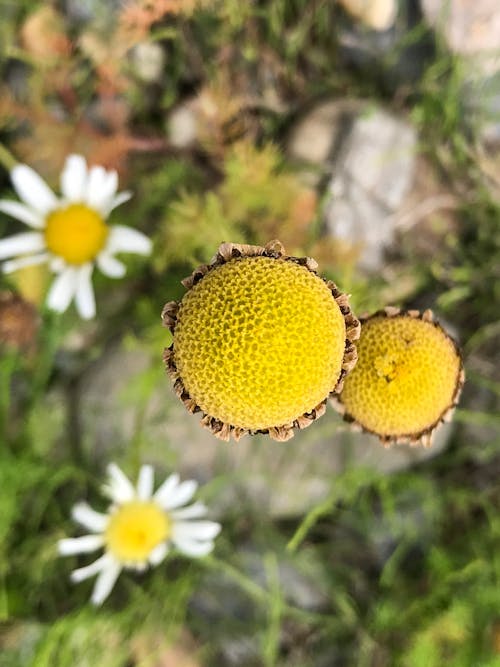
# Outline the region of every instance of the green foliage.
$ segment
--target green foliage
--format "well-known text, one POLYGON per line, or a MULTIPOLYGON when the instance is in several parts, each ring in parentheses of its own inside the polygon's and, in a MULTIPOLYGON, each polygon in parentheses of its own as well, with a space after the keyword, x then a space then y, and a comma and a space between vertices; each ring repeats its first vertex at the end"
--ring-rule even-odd
POLYGON ((157 268, 163 269, 167 264, 181 261, 189 263, 193 268, 199 264, 208 261, 213 253, 213 248, 218 246, 220 239, 230 238, 242 242, 242 234, 238 231, 236 222, 228 218, 225 213, 223 203, 216 193, 209 193, 205 195, 185 195, 172 205, 163 229, 163 233, 159 242, 161 248, 157 256, 157 268))
POLYGON ((37 647, 31 664, 43 667, 49 667, 53 665, 77 665, 83 667, 96 665, 108 665, 112 667, 123 667, 127 664, 128 656, 127 645, 117 623, 112 619, 100 618, 88 610, 83 610, 69 616, 63 617, 50 627, 37 647))
POLYGON ((52 523, 59 527, 66 518, 55 501, 62 488, 81 479, 81 472, 67 463, 54 470, 53 466, 34 456, 19 457, 3 452, 0 463, 0 482, 2 486, 0 505, 2 519, 1 528, 0 564, 2 587, 2 615, 5 620, 26 613, 32 604, 50 608, 54 601, 51 594, 46 600, 47 585, 55 576, 53 531, 52 523), (36 559, 37 568, 30 567, 36 559))
MULTIPOLYGON (((437 55, 414 90, 400 89, 392 97, 375 76, 352 72, 339 57, 339 26, 345 18, 338 4, 322 0, 211 1, 193 13, 190 0, 180 0, 172 11, 148 23, 148 2, 94 4, 96 15, 62 20, 62 30, 73 46, 67 54, 42 59, 31 47, 55 47, 43 32, 31 45, 20 38, 25 19, 48 3, 5 0, 0 23, 0 70, 6 75, 0 102, 1 137, 18 159, 28 160, 55 185, 62 159, 72 149, 120 170, 120 178, 135 194, 131 202, 113 213, 113 221, 144 230, 156 240, 151 268, 138 259, 123 281, 96 278, 99 320, 82 326, 70 313, 55 317, 44 312, 34 354, 0 352, 0 667, 155 667, 168 661, 167 648, 188 630, 192 659, 208 667, 222 667, 235 655, 240 664, 270 667, 442 667, 500 667, 500 549, 499 496, 500 451, 498 362, 500 279, 500 203, 475 138, 478 128, 462 102, 465 72, 461 61, 438 44, 437 55), (68 579, 71 570, 90 561, 56 556, 58 538, 80 534, 70 518, 72 504, 83 499, 98 503, 103 469, 111 456, 133 474, 146 458, 166 471, 185 455, 181 446, 174 451, 163 427, 170 417, 161 351, 172 339, 158 322, 163 303, 182 294, 179 280, 198 264, 209 260, 221 242, 264 243, 277 236, 291 253, 317 255, 321 271, 351 294, 355 312, 372 311, 389 304, 436 306, 457 329, 465 345, 468 382, 447 451, 409 470, 380 474, 349 460, 353 442, 345 435, 342 469, 318 503, 303 514, 276 521, 244 496, 231 499, 214 555, 197 563, 172 555, 159 568, 140 574, 124 572, 102 610, 88 604, 92 581, 73 586, 68 579), (379 276, 360 275, 355 256, 323 238, 317 196, 290 167, 281 143, 296 116, 323 95, 372 99, 409 114, 421 134, 420 148, 458 198, 456 226, 440 228, 432 258, 404 245, 379 276), (116 392, 116 413, 106 414, 106 432, 114 436, 96 447, 82 397, 88 377, 118 341, 144 363, 116 392), (183 105, 195 110, 195 145, 175 150, 165 137, 169 111, 183 105), (164 70, 157 81, 141 82, 131 63, 137 43, 159 44, 165 56, 164 70), (131 34, 119 28, 125 9, 136 8, 131 34)), ((224 468, 225 448, 202 494, 210 506, 224 496, 228 482, 246 480, 250 459, 269 446, 283 462, 290 455, 287 447, 256 441, 236 471, 224 468)), ((315 464, 306 445, 300 453, 304 469, 315 464)), ((417 41, 427 28, 419 26, 405 39, 417 41)), ((1 197, 13 197, 4 172, 1 197)), ((69 3, 49 3, 60 17, 69 3)), ((205 477, 203 451, 195 475, 205 477)), ((12 222, 2 216, 2 234, 12 222)))
POLYGON ((485 198, 467 205, 462 216, 463 231, 461 239, 449 239, 449 255, 440 266, 436 261, 432 266, 433 275, 449 289, 444 290, 439 300, 440 306, 448 312, 462 311, 464 316, 474 322, 482 322, 484 326, 498 320, 498 310, 496 306, 500 298, 500 208, 498 202, 494 202, 485 193, 485 198))
POLYGON ((480 130, 475 117, 462 103, 468 84, 464 64, 457 58, 443 52, 428 69, 421 85, 422 96, 412 111, 414 120, 419 124, 426 141, 424 149, 446 174, 461 201, 458 213, 460 226, 458 234, 449 233, 430 265, 432 279, 437 282, 439 291, 438 306, 458 320, 473 333, 480 321, 484 327, 498 321, 497 303, 499 298, 500 234, 500 207, 495 189, 488 185, 490 169, 481 150, 476 150, 475 136, 480 130), (440 117, 439 127, 432 121, 440 117))
POLYGON ((279 151, 272 143, 258 149, 250 143, 242 142, 235 145, 228 153, 222 166, 223 179, 216 190, 202 195, 186 193, 169 207, 157 246, 156 266, 160 271, 173 262, 188 262, 194 267, 209 260, 222 240, 230 239, 234 242, 264 242, 270 238, 279 237, 285 243, 289 240, 293 247, 299 247, 304 241, 304 234, 294 219, 293 204, 303 190, 298 179, 282 169, 282 159, 279 151))

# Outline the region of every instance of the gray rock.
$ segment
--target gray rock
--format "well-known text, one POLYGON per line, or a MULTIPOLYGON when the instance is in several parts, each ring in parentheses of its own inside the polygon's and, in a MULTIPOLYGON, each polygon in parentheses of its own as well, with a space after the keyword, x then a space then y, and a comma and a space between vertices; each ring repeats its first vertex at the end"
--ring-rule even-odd
POLYGON ((100 0, 65 0, 64 5, 64 9, 68 19, 72 22, 79 23, 97 20, 101 22, 109 22, 113 14, 119 10, 122 4, 119 0, 109 0, 104 3, 100 0))
MULTIPOLYGON (((277 562, 277 575, 280 591, 284 599, 291 605, 305 610, 319 612, 328 607, 330 601, 324 590, 320 588, 325 578, 324 564, 315 559, 313 554, 309 551, 307 555, 307 574, 297 567, 297 559, 291 560, 286 552, 280 553, 280 558, 277 562)), ((269 587, 269 574, 266 570, 265 561, 260 550, 246 548, 239 553, 240 565, 245 572, 252 580, 265 589, 269 587)))
POLYGON ((167 135, 170 143, 174 148, 183 149, 191 148, 197 142, 197 119, 195 110, 192 103, 184 103, 178 106, 170 112, 167 119, 166 126, 167 135))
POLYGON ((414 181, 417 149, 417 133, 409 122, 382 109, 370 107, 358 100, 325 101, 306 114, 291 132, 288 144, 288 151, 292 159, 308 167, 304 172, 304 180, 321 188, 321 180, 327 181, 323 215, 327 233, 358 251, 360 267, 370 271, 380 270, 384 263, 384 250, 393 243, 400 213, 414 181))
POLYGON ((140 443, 140 460, 152 462, 158 469, 158 478, 174 468, 184 476, 207 482, 217 477, 217 486, 207 488, 207 499, 215 514, 222 515, 234 512, 242 498, 273 517, 292 517, 302 515, 328 495, 334 479, 352 467, 367 467, 384 474, 407 468, 415 463, 436 455, 445 447, 449 432, 443 429, 435 445, 429 449, 413 448, 402 446, 384 449, 375 438, 365 434, 351 433, 331 407, 321 419, 286 443, 279 444, 264 436, 248 437, 237 443, 226 443, 219 441, 199 425, 199 415, 190 415, 174 394, 162 367, 160 353, 154 360, 145 350, 117 345, 105 353, 82 377, 79 394, 79 407, 84 446, 89 457, 102 467, 111 459, 121 463, 134 462, 134 445, 140 443))
POLYGON ((200 628, 201 640, 210 644, 214 660, 207 663, 219 667, 237 667, 244 665, 250 667, 261 667, 261 647, 256 628, 258 616, 258 605, 241 588, 238 584, 220 573, 206 571, 189 601, 189 607, 193 618, 203 619, 203 624, 200 628))
POLYGON ((353 115, 361 112, 363 105, 359 100, 328 100, 317 105, 306 113, 292 129, 288 141, 287 151, 292 159, 300 163, 305 163, 308 168, 307 178, 315 184, 319 182, 322 175, 326 174, 333 165, 332 158, 335 153, 335 148, 344 125, 349 122, 348 119, 353 115))
POLYGON ((260 647, 255 637, 236 637, 232 638, 228 638, 220 645, 220 654, 219 659, 222 660, 222 667, 239 667, 242 665, 249 667, 262 667, 262 663, 260 647))
POLYGON ((363 4, 369 9, 365 10, 365 20, 370 15, 379 19, 377 24, 367 21, 363 23, 340 16, 336 28, 338 35, 338 54, 341 65, 358 69, 362 75, 378 81, 379 85, 390 90, 396 90, 401 86, 406 86, 419 80, 435 53, 434 37, 431 30, 422 30, 422 18, 419 3, 414 0, 397 0, 394 17, 388 11, 390 3, 370 2, 359 3, 359 0, 346 0, 350 3, 363 4), (408 34, 412 32, 412 39, 408 39, 408 34), (385 4, 385 21, 380 20, 384 17, 385 4))
POLYGON ((324 213, 327 229, 332 236, 354 246, 361 247, 360 264, 363 268, 374 271, 381 269, 384 262, 384 250, 393 242, 395 233, 394 217, 410 189, 414 175, 417 137, 414 128, 405 121, 377 108, 374 112, 355 117, 337 152, 337 157, 327 192, 324 213))
POLYGON ((473 127, 478 136, 489 153, 497 153, 500 146, 500 70, 494 75, 486 78, 481 76, 479 72, 472 72, 463 87, 463 102, 469 125, 473 127))
POLYGON ((166 55, 164 50, 159 43, 150 41, 144 41, 135 45, 129 54, 132 70, 137 77, 142 81, 147 84, 158 82, 163 77, 166 61, 166 55))
POLYGON ((423 11, 429 24, 442 33, 450 50, 461 56, 461 73, 463 84, 460 97, 468 124, 487 147, 497 149, 500 144, 500 4, 495 0, 422 0, 423 11))
POLYGON ((340 3, 348 13, 365 24, 368 28, 379 31, 389 29, 394 23, 396 17, 398 5, 396 0, 372 0, 370 3, 365 0, 339 0, 340 3))
POLYGON ((422 0, 422 8, 427 21, 436 29, 442 32, 449 47, 453 52, 468 57, 471 67, 487 76, 492 75, 500 69, 500 6, 497 0, 422 0))

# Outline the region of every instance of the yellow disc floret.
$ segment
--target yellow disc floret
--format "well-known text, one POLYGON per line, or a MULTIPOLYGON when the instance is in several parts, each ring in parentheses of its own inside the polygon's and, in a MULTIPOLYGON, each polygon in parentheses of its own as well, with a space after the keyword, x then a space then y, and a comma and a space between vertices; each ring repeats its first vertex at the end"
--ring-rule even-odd
POLYGON ((113 554, 118 561, 129 563, 141 563, 147 560, 153 549, 166 540, 170 535, 170 520, 167 514, 154 502, 138 501, 132 501, 121 505, 111 517, 105 533, 105 539, 108 550, 113 554))
POLYGON ((330 290, 323 280, 303 266, 291 261, 266 257, 243 257, 215 267, 187 292, 180 305, 174 335, 174 356, 177 369, 186 390, 201 409, 222 422, 246 429, 260 430, 286 424, 311 411, 333 391, 341 373, 346 341, 346 327, 343 315, 330 290))
POLYGON ((417 437, 433 428, 451 406, 456 396, 461 369, 461 361, 454 343, 441 327, 432 322, 402 314, 394 316, 377 315, 370 318, 363 324, 358 345, 358 363, 346 380, 340 399, 347 414, 366 429, 384 438, 417 437))
POLYGON ((73 204, 65 208, 58 209, 49 214, 46 220, 45 235, 46 246, 53 254, 62 257, 67 263, 78 265, 94 260, 104 246, 107 238, 109 229, 99 214, 94 210, 82 204, 73 204))

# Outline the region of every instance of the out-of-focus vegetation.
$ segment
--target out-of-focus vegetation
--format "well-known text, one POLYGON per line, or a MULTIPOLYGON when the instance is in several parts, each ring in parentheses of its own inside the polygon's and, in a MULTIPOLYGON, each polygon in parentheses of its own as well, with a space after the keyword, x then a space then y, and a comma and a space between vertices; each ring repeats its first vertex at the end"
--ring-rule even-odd
MULTIPOLYGON (((21 294, 41 311, 41 322, 31 310, 16 315, 20 332, 33 331, 29 343, 2 343, 0 373, 0 667, 254 666, 277 667, 494 667, 500 665, 500 381, 499 377, 500 205, 496 160, 480 143, 481 118, 471 117, 462 103, 463 65, 419 25, 385 58, 357 68, 345 63, 339 38, 347 18, 336 2, 300 0, 170 0, 115 2, 48 2, 0 0, 0 141, 18 159, 37 169, 54 187, 66 154, 79 151, 92 163, 119 170, 122 185, 134 191, 134 199, 113 214, 118 221, 139 228, 156 241, 151 263, 133 259, 123 282, 96 277, 98 317, 91 325, 79 323, 73 310, 58 317, 42 306, 47 277, 41 268, 1 277, 1 289, 21 294), (125 469, 137 470, 147 438, 142 429, 153 387, 164 381, 160 350, 171 342, 158 324, 162 304, 183 294, 178 280, 212 256, 221 241, 263 243, 279 237, 291 254, 317 256, 321 271, 351 293, 356 313, 392 304, 419 308, 432 307, 452 325, 463 346, 468 380, 448 447, 435 458, 389 476, 354 464, 334 479, 324 502, 294 518, 274 519, 242 500, 220 519, 224 527, 213 556, 196 563, 173 556, 159 568, 140 576, 123 575, 105 606, 97 611, 88 605, 89 585, 72 586, 68 574, 76 564, 56 557, 56 539, 75 533, 69 519, 72 503, 95 496, 109 452, 121 452, 125 469), (419 151, 456 202, 450 215, 437 213, 428 226, 403 232, 387 256, 387 266, 375 275, 357 269, 357 249, 324 234, 321 214, 323 190, 302 177, 301 167, 287 157, 286 140, 294 121, 318 99, 363 98, 411 119, 419 133, 419 151), (139 407, 131 441, 111 443, 105 453, 93 449, 81 414, 81 375, 104 357, 110 344, 122 338, 151 357, 151 363, 123 393, 123 402, 139 407), (410 82, 393 76, 394 64, 406 44, 430 39, 420 76, 410 82), (301 583, 289 584, 292 571, 301 583)), ((227 482, 222 476, 211 479, 203 491, 209 506, 227 482)), ((177 462, 168 442, 160 443, 165 470, 177 462)), ((0 236, 19 230, 16 222, 1 214, 0 236)), ((7 170, 0 172, 1 197, 12 197, 7 170)))

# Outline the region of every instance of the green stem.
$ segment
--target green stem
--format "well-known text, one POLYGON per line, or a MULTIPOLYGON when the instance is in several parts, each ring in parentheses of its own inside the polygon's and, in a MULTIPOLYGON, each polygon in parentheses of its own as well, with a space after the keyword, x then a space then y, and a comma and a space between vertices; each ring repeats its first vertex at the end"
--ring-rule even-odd
POLYGON ((266 667, 275 667, 278 661, 281 626, 282 615, 284 607, 284 603, 280 585, 280 577, 278 560, 276 554, 272 553, 267 553, 264 559, 265 569, 269 592, 268 617, 267 628, 263 648, 264 662, 266 667))
POLYGON ((26 417, 24 421, 24 435, 29 437, 29 433, 31 426, 33 413, 42 397, 47 391, 50 378, 54 368, 54 364, 56 353, 62 338, 61 316, 59 314, 51 313, 46 316, 44 324, 41 328, 38 341, 39 345, 39 351, 36 365, 31 376, 30 391, 26 401, 24 409, 26 417))
POLYGON ((0 375, 0 433, 2 433, 7 440, 7 436, 9 428, 9 414, 10 408, 11 382, 12 376, 17 364, 18 358, 14 353, 7 353, 2 362, 2 371, 0 375))
POLYGON ((4 166, 5 169, 9 172, 15 167, 18 162, 10 152, 4 145, 0 143, 0 164, 4 166))
POLYGON ((371 470, 365 469, 348 469, 334 481, 334 486, 325 500, 314 507, 307 513, 287 545, 287 551, 294 553, 305 539, 309 532, 322 517, 329 514, 334 511, 336 504, 341 500, 347 503, 353 502, 355 497, 363 487, 373 483, 377 477, 371 470))
POLYGON ((2 571, 0 573, 0 622, 6 622, 9 618, 9 609, 7 593, 6 586, 6 577, 2 567, 2 571))
POLYGON ((54 367, 55 357, 63 336, 62 317, 59 313, 54 313, 50 312, 46 317, 45 325, 41 332, 40 351, 37 365, 32 382, 32 388, 33 402, 36 403, 46 390, 49 379, 54 367))
POLYGON ((73 461, 77 467, 86 467, 85 454, 82 443, 82 432, 80 416, 79 389, 77 382, 74 380, 69 382, 66 388, 66 404, 67 408, 66 415, 66 428, 73 461))
MULTIPOLYGON (((270 592, 266 590, 242 573, 236 568, 227 562, 209 556, 202 560, 210 568, 222 573, 232 580, 251 598, 257 603, 271 609, 276 613, 276 591, 270 592)), ((331 621, 331 617, 318 612, 310 611, 293 606, 280 599, 280 616, 287 616, 305 622, 317 624, 324 624, 331 621)))
POLYGON ((144 428, 146 420, 147 412, 149 405, 149 398, 145 401, 140 403, 137 407, 134 420, 134 430, 130 441, 129 452, 129 458, 131 467, 135 474, 138 474, 142 464, 142 450, 144 435, 144 428))

